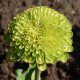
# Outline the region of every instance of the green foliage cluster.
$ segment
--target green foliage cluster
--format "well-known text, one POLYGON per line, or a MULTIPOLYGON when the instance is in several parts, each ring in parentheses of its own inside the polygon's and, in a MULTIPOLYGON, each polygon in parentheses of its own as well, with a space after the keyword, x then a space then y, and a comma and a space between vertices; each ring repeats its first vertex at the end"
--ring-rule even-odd
POLYGON ((72 43, 72 39, 71 39, 73 35, 72 30, 71 32, 72 27, 68 20, 67 19, 63 14, 61 14, 53 9, 49 8, 45 6, 41 6, 37 7, 31 8, 25 11, 13 18, 13 19, 8 27, 8 31, 5 35, 6 42, 10 45, 9 50, 8 59, 12 60, 13 61, 17 61, 22 60, 30 64, 31 65, 37 65, 38 68, 42 71, 44 71, 46 68, 46 64, 49 63, 54 63, 59 61, 66 62, 69 57, 68 51, 69 52, 71 52, 73 50, 72 43))

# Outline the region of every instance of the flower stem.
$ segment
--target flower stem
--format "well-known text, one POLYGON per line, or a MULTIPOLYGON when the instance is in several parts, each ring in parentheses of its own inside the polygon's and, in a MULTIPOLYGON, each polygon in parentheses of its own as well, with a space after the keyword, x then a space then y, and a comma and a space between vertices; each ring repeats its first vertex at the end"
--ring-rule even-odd
POLYGON ((41 72, 37 67, 36 65, 35 72, 35 80, 41 80, 40 73, 41 75, 41 72))

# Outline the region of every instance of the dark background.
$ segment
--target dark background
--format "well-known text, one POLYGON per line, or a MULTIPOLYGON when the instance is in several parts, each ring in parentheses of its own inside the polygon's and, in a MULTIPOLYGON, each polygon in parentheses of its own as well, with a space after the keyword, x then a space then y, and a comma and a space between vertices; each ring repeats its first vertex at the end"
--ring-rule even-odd
MULTIPOLYGON (((72 32, 73 30, 73 42, 74 50, 71 54, 70 52, 70 58, 65 64, 60 62, 59 62, 56 64, 48 64, 47 66, 47 70, 43 72, 41 76, 42 78, 42 80, 80 80, 80 0, 42 0, 42 5, 45 5, 55 9, 61 13, 63 13, 70 21, 73 27, 72 32)), ((38 1, 36 0, 0 0, 0 80, 16 80, 16 75, 15 73, 16 69, 21 68, 24 70, 26 70, 28 66, 29 65, 24 62, 20 61, 21 62, 7 62, 6 60, 7 50, 7 46, 3 38, 4 33, 7 29, 7 27, 11 19, 17 14, 27 9, 36 5, 38 5, 38 1)))

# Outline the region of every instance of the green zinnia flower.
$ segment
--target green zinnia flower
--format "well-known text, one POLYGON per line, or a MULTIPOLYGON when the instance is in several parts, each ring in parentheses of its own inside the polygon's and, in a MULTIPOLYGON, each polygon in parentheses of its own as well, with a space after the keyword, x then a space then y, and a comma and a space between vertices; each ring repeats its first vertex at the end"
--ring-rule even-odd
POLYGON ((8 28, 8 31, 5 36, 6 36, 5 38, 8 44, 10 45, 9 50, 8 59, 16 61, 22 60, 29 63, 31 65, 32 65, 36 64, 40 70, 45 70, 46 66, 46 63, 54 63, 58 61, 66 62, 69 57, 68 51, 69 52, 71 52, 73 49, 72 45, 72 41, 71 39, 73 34, 71 30, 72 28, 71 24, 69 22, 66 17, 62 14, 61 14, 54 10, 44 6, 39 6, 41 7, 37 7, 31 8, 25 11, 13 18, 13 19, 8 28))

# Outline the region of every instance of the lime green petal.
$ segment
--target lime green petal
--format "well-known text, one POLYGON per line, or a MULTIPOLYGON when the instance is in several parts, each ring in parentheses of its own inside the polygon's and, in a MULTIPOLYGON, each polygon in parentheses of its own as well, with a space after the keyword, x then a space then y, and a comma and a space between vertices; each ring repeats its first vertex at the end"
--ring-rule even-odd
POLYGON ((56 56, 51 54, 47 54, 46 56, 45 54, 45 59, 46 63, 53 63, 57 62, 56 56))
POLYGON ((26 62, 33 63, 35 62, 35 57, 32 57, 31 53, 30 55, 26 56, 25 56, 21 59, 26 62))
POLYGON ((46 64, 37 64, 37 67, 42 71, 44 71, 46 68, 46 64))
POLYGON ((69 55, 70 54, 66 53, 65 54, 60 57, 62 58, 59 58, 60 61, 65 62, 69 59, 69 55))
POLYGON ((36 57, 36 61, 38 64, 42 64, 45 63, 45 58, 44 53, 39 53, 41 54, 37 54, 36 57))
POLYGON ((29 63, 29 66, 36 66, 36 62, 32 62, 34 63, 29 63))

